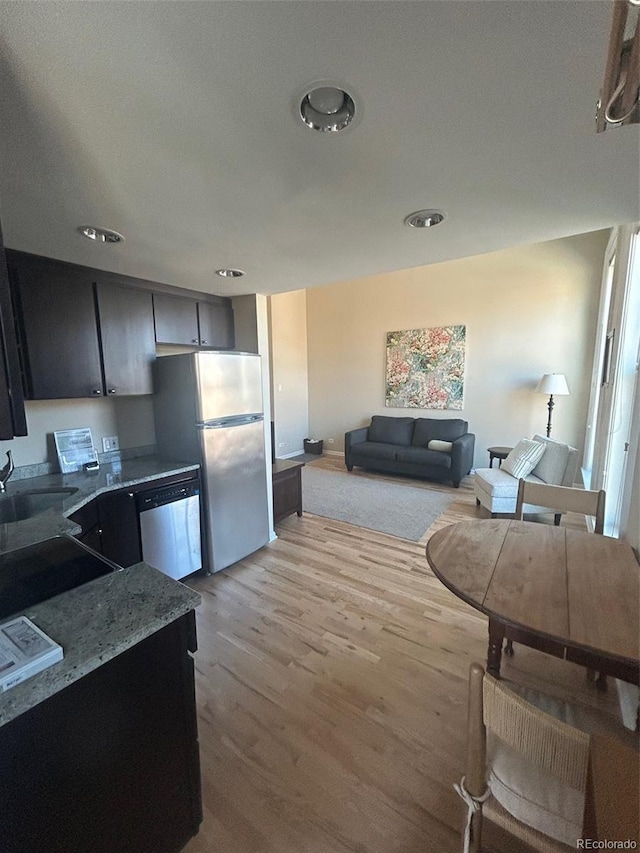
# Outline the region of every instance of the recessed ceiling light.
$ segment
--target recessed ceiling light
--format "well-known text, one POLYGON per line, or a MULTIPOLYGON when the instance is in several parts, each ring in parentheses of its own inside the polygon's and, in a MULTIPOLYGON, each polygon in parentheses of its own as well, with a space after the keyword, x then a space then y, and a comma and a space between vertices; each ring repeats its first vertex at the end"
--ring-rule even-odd
POLYGON ((355 114, 355 104, 351 96, 345 91, 339 87, 325 85, 314 88, 307 92, 301 101, 299 110, 301 119, 308 127, 323 132, 337 132, 346 128, 353 121, 355 114))
POLYGON ((443 212, 438 210, 420 210, 408 215, 404 220, 405 225, 416 228, 426 228, 435 226, 443 222, 447 215, 443 212))
POLYGON ((80 226, 78 229, 81 234, 91 240, 98 242, 114 244, 123 242, 125 238, 123 235, 110 229, 106 229, 93 226, 80 226))
POLYGON ((222 277, 238 278, 244 276, 245 272, 241 270, 232 268, 222 268, 216 270, 216 274, 222 277))

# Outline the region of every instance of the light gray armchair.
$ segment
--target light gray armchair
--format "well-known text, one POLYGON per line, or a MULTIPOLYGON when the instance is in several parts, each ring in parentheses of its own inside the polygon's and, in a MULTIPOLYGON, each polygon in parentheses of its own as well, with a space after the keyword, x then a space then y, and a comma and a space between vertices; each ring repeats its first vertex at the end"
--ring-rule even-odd
MULTIPOLYGON (((546 444, 544 454, 531 473, 524 478, 528 481, 553 485, 574 486, 579 460, 578 450, 570 445, 535 434, 532 440, 546 444)), ((474 489, 477 505, 482 505, 490 512, 492 517, 501 514, 515 514, 519 480, 501 468, 476 469, 474 477, 474 489)), ((524 512, 532 514, 549 512, 548 508, 524 504, 524 512)))

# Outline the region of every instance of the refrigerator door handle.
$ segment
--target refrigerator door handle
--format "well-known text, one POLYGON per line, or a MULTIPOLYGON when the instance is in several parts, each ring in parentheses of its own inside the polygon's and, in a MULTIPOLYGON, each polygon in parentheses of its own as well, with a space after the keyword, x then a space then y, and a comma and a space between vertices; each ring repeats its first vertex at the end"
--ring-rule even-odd
POLYGON ((198 429, 217 429, 244 425, 262 421, 264 416, 260 413, 255 414, 217 419, 197 423, 198 429))

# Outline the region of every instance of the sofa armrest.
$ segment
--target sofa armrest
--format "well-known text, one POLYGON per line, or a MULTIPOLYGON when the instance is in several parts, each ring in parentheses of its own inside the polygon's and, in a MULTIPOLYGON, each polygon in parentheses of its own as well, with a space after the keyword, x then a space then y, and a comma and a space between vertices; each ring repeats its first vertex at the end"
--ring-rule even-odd
POLYGON ((363 427, 345 432, 345 453, 354 445, 368 440, 368 427, 363 427))
POLYGON ((354 445, 367 441, 368 437, 368 427, 363 427, 345 432, 345 438, 344 442, 345 450, 345 463, 347 466, 351 465, 351 450, 354 445))
POLYGON ((473 465, 475 442, 475 434, 467 433, 454 441, 451 452, 452 464, 452 479, 455 484, 459 484, 460 480, 469 473, 473 465))

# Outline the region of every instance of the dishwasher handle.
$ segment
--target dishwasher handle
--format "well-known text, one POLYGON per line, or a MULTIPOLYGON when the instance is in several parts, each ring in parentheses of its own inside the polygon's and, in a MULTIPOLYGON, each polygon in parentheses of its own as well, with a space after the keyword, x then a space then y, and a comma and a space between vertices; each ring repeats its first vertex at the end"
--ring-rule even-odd
POLYGON ((174 484, 141 492, 136 495, 136 504, 138 513, 144 512, 176 501, 183 500, 194 495, 198 496, 200 493, 199 481, 196 479, 188 481, 174 484))

